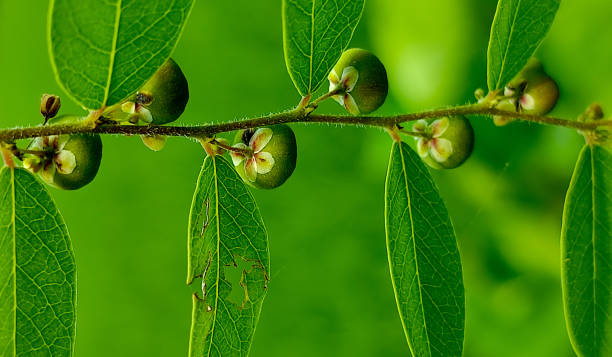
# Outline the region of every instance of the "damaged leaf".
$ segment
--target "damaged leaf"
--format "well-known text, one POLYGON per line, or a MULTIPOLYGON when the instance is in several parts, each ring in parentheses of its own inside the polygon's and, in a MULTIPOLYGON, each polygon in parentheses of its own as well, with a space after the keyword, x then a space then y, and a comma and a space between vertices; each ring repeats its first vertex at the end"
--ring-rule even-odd
POLYGON ((220 156, 209 157, 205 159, 197 184, 190 213, 188 247, 188 274, 187 283, 192 285, 196 278, 202 277, 201 292, 194 293, 189 356, 193 357, 208 356, 244 356, 248 355, 266 292, 269 270, 269 258, 267 232, 254 199, 234 169, 232 164, 220 156))

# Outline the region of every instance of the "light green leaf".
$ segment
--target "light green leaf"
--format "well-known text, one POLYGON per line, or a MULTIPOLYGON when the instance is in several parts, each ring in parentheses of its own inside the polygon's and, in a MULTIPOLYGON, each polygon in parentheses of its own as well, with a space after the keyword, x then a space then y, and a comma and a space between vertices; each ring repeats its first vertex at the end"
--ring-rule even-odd
POLYGON ((51 62, 59 84, 74 100, 85 108, 94 110, 120 102, 139 89, 171 55, 180 37, 195 0, 112 0, 102 1, 80 0, 50 0, 48 39, 51 62))
POLYGON ((558 10, 561 0, 499 0, 494 20, 492 25, 488 51, 488 87, 491 91, 503 88, 524 66, 540 45, 548 32, 558 10))
POLYGON ((76 300, 75 265, 72 247, 65 224, 52 199, 42 184, 26 170, 4 167, 0 172, 0 356, 71 356, 73 352, 75 332, 75 306, 76 300))
POLYGON ((413 356, 423 357, 434 356, 454 357, 462 355, 464 334, 465 304, 461 262, 454 231, 444 204, 428 171, 417 154, 404 143, 393 143, 385 188, 385 216, 388 256, 392 281, 401 320, 413 356))
POLYGON ((282 0, 282 11, 283 36, 285 59, 289 74, 299 92, 303 97, 317 90, 324 81, 344 50, 347 48, 362 14, 365 0, 282 0))
POLYGON ((567 326, 572 345, 579 356, 612 356, 612 155, 608 150, 598 146, 586 146, 582 149, 570 184, 565 203, 561 241, 562 261, 562 278, 563 296, 567 326))
POLYGON ((188 247, 188 284, 192 284, 195 278, 203 276, 202 295, 194 294, 190 347, 190 356, 244 356, 248 355, 266 292, 269 273, 269 256, 267 232, 254 199, 230 163, 221 156, 205 158, 198 181, 190 213, 188 247))

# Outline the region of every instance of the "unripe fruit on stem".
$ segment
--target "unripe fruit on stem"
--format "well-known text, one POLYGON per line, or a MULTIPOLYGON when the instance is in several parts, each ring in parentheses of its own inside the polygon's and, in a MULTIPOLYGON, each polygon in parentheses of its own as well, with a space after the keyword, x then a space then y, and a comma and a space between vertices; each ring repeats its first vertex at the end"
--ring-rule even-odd
POLYGON ((474 134, 473 129, 468 119, 462 116, 456 116, 454 117, 447 117, 435 120, 430 123, 424 120, 420 120, 415 123, 413 127, 414 132, 422 134, 420 137, 414 137, 417 141, 417 150, 423 161, 433 168, 438 169, 452 169, 457 167, 464 163, 470 156, 473 150, 474 142, 474 134))
POLYGON ((376 56, 367 50, 359 49, 349 49, 343 53, 339 60, 328 76, 330 84, 329 92, 340 91, 333 98, 346 108, 352 115, 368 114, 378 109, 385 101, 388 91, 388 83, 387 74, 383 64, 376 56))
MULTIPOLYGON (((38 172, 44 181, 60 189, 71 190, 79 189, 92 181, 98 172, 102 155, 102 142, 99 135, 74 134, 34 138, 28 149, 48 152, 44 157, 34 157, 29 155, 27 162, 31 164, 34 159, 34 165, 29 169, 34 172, 38 172)), ((77 121, 82 118, 70 116, 63 116, 51 120, 50 124, 68 123, 77 121)))
POLYGON ((230 155, 238 173, 246 183, 256 188, 267 189, 275 188, 283 184, 292 174, 296 166, 297 148, 295 135, 289 126, 282 124, 269 127, 242 130, 237 132, 233 147, 241 151, 231 151, 230 155))
POLYGON ((171 58, 166 61, 140 90, 135 95, 132 100, 137 106, 141 106, 150 112, 152 119, 152 124, 160 125, 172 122, 179 118, 184 111, 189 98, 189 92, 187 80, 180 68, 171 58))
POLYGON ((559 89, 556 83, 544 70, 540 61, 532 57, 528 63, 506 87, 504 93, 505 96, 515 98, 518 103, 517 109, 521 112, 529 114, 540 115, 544 115, 548 113, 553 109, 557 102, 559 97, 559 89))

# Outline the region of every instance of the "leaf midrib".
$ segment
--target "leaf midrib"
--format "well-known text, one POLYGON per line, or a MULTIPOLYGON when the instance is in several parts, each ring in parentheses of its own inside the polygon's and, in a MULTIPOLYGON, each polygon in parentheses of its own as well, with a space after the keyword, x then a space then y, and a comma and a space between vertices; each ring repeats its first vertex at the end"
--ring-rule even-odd
POLYGON ((512 37, 513 36, 517 18, 521 5, 522 0, 518 0, 515 13, 514 14, 510 31, 507 41, 506 46, 499 73, 498 78, 496 82, 494 90, 499 88, 501 84, 501 80, 505 66, 512 37))
POLYGON ((102 107, 104 107, 108 100, 111 85, 112 81, 112 77, 114 70, 114 65, 116 54, 118 36, 119 32, 119 28, 121 16, 122 4, 122 0, 117 0, 116 5, 115 22, 114 26, 114 30, 110 54, 109 67, 104 97, 102 104, 102 107))
POLYGON ((316 0, 312 0, 311 19, 311 29, 310 54, 309 61, 310 69, 308 93, 309 95, 312 90, 313 67, 314 44, 314 40, 315 20, 315 6, 316 0))
POLYGON ((15 172, 15 168, 9 168, 11 175, 11 196, 12 208, 11 221, 13 237, 12 242, 12 269, 13 291, 13 302, 14 306, 13 311, 13 356, 18 356, 16 351, 17 347, 16 339, 17 329, 17 319, 16 315, 17 307, 17 295, 16 272, 16 228, 15 224, 16 218, 16 205, 15 172))
MULTIPOLYGON (((210 157, 213 167, 214 171, 215 193, 215 208, 217 240, 216 249, 216 273, 215 296, 215 302, 214 315, 211 328, 210 336, 210 340, 209 347, 207 352, 207 356, 210 356, 213 343, 215 330, 217 319, 217 314, 219 306, 219 296, 220 274, 220 229, 219 198, 218 179, 216 157, 210 157)), ((201 279, 205 279, 204 275, 201 279)), ((203 296, 204 300, 207 297, 203 296)))
POLYGON ((397 144, 400 154, 402 166, 402 174, 406 188, 406 192, 408 207, 408 211, 410 220, 415 264, 415 273, 417 280, 419 288, 420 308, 423 320, 423 322, 429 355, 431 356, 431 347, 424 310, 422 290, 422 285, 419 272, 419 266, 417 253, 416 246, 416 238, 414 228, 414 222, 413 218, 411 200, 410 193, 407 176, 407 172, 406 168, 403 148, 401 143, 397 144))
POLYGON ((596 187, 595 164, 594 151, 595 148, 591 146, 590 150, 591 168, 591 173, 592 183, 591 187, 592 209, 593 212, 592 217, 592 234, 591 238, 592 242, 593 276, 593 346, 595 349, 597 338, 597 319, 596 321, 597 313, 597 286, 597 273, 596 240, 596 226, 597 222, 596 215, 596 199, 595 195, 596 187))

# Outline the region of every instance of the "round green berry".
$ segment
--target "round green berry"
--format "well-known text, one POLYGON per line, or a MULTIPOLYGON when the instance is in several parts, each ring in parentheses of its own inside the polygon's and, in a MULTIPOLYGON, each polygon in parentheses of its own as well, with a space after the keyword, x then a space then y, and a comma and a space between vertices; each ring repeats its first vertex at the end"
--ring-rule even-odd
POLYGON ((372 53, 363 49, 349 49, 343 53, 339 60, 331 71, 328 77, 330 84, 330 92, 339 90, 341 92, 333 97, 353 115, 368 114, 378 109, 384 103, 388 93, 388 83, 387 74, 384 66, 380 60, 372 53))
POLYGON ((140 105, 151 112, 152 124, 160 125, 172 122, 179 118, 185 110, 189 97, 188 83, 186 78, 180 68, 174 60, 170 58, 165 62, 149 80, 136 94, 132 100, 138 105, 140 105))
MULTIPOLYGON (((102 156, 102 142, 99 135, 79 134, 40 137, 33 140, 28 148, 46 153, 45 157, 36 157, 30 156, 28 161, 31 165, 30 170, 38 172, 44 181, 60 189, 71 190, 78 189, 93 181, 98 171, 102 156)), ((48 124, 66 124, 83 119, 72 116, 62 116, 50 120, 48 124)))
POLYGON ((295 134, 289 126, 283 124, 255 129, 248 129, 237 132, 233 147, 237 150, 229 152, 239 175, 247 184, 260 189, 272 189, 280 186, 289 178, 295 169, 297 156, 297 147, 295 134))
POLYGON ((533 57, 528 63, 506 87, 504 93, 506 97, 514 97, 518 102, 518 110, 525 113, 537 115, 544 115, 550 112, 555 106, 559 97, 559 89, 557 83, 545 72, 541 62, 533 57))
POLYGON ((473 129, 468 119, 462 116, 454 116, 437 119, 430 122, 421 120, 414 124, 413 131, 421 135, 416 137, 417 143, 417 150, 423 161, 433 168, 438 169, 452 169, 458 167, 466 161, 470 156, 473 150, 474 144, 474 134, 473 129))

